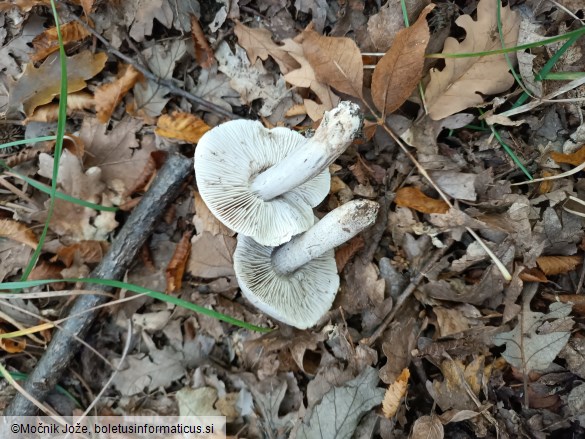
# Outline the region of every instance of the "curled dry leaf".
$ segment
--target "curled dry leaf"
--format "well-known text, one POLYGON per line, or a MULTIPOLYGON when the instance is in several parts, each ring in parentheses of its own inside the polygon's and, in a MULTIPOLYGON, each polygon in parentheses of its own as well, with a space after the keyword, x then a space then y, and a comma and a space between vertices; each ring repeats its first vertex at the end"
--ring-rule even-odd
MULTIPOLYGON (((34 52, 30 57, 33 62, 37 62, 42 60, 59 49, 59 44, 56 27, 52 27, 37 35, 32 41, 34 52)), ((63 25, 60 27, 62 39, 64 45, 75 42, 81 41, 90 35, 90 33, 79 22, 73 21, 63 25)))
POLYGON ((581 148, 574 152, 569 154, 565 154, 554 151, 550 153, 550 157, 556 162, 560 164, 563 163, 570 164, 574 166, 578 166, 585 162, 585 147, 581 147, 581 148))
POLYGON ((411 439, 444 439, 444 428, 440 420, 437 416, 423 416, 416 420, 413 426, 412 430, 411 439))
POLYGON ((579 265, 583 263, 583 258, 580 256, 540 256, 536 261, 538 266, 545 275, 554 275, 567 273, 574 270, 579 265))
MULTIPOLYGON (((83 91, 68 95, 67 100, 67 115, 70 116, 76 112, 93 109, 95 103, 94 98, 90 93, 83 91)), ((25 119, 25 124, 33 121, 38 122, 54 122, 58 120, 59 103, 50 103, 36 108, 33 114, 25 119)))
POLYGON ((170 115, 167 114, 160 116, 157 122, 157 127, 155 131, 157 135, 169 138, 182 140, 191 143, 197 143, 204 134, 211 129, 203 120, 193 114, 175 111, 170 115))
MULTIPOLYGON (((38 106, 51 102, 60 92, 61 75, 60 64, 56 59, 57 54, 53 54, 44 61, 38 69, 31 63, 27 64, 21 77, 10 87, 9 108, 14 109, 22 109, 27 116, 31 116, 38 106)), ((68 67, 67 72, 67 83, 68 93, 72 93, 85 88, 86 84, 85 80, 94 76, 104 68, 108 56, 102 52, 93 55, 90 51, 85 51, 67 58, 68 67)))
POLYGON ((214 62, 214 53, 205 35, 198 19, 194 14, 190 14, 191 32, 193 38, 194 46, 195 58, 198 65, 205 69, 210 68, 214 62))
POLYGON ((363 64, 360 51, 353 40, 343 37, 328 37, 320 35, 309 27, 302 33, 302 45, 305 57, 314 69, 317 79, 341 92, 358 98, 362 98, 363 72, 363 64))
POLYGON ((191 231, 186 231, 177 245, 173 255, 165 271, 165 275, 167 283, 166 293, 171 293, 181 289, 183 275, 185 270, 186 264, 190 254, 191 248, 191 231))
POLYGON ((395 415, 400 405, 401 399, 405 396, 408 384, 408 380, 410 376, 409 368, 404 368, 399 376, 394 383, 389 386, 382 402, 382 408, 384 416, 389 419, 395 415))
POLYGON ((400 30, 397 34, 391 47, 379 61, 372 76, 372 98, 376 107, 381 113, 386 114, 394 112, 406 101, 421 79, 425 60, 424 55, 430 36, 429 28, 425 17, 434 7, 433 3, 424 9, 415 24, 408 28, 400 30))
POLYGON ((419 212, 433 214, 431 213, 444 214, 449 211, 449 207, 445 201, 431 198, 427 196, 419 189, 415 187, 403 187, 396 192, 396 196, 394 202, 400 207, 406 207, 411 208, 419 212))
POLYGON ((98 121, 103 124, 108 122, 113 112, 122 99, 135 84, 143 78, 142 74, 135 69, 132 65, 121 64, 118 69, 117 79, 110 83, 102 85, 95 90, 95 101, 97 117, 98 121))
MULTIPOLYGON (((0 348, 6 352, 11 353, 18 353, 23 351, 26 347, 26 342, 24 339, 18 340, 11 338, 2 338, 0 341, 0 348)), ((0 335, 7 332, 0 328, 0 335)))
POLYGON ((545 283, 549 281, 542 271, 538 268, 534 267, 535 268, 525 269, 520 273, 519 277, 522 281, 527 282, 536 282, 545 283))
MULTIPOLYGON (((482 95, 496 94, 505 91, 513 85, 514 80, 509 71, 509 67, 504 54, 480 57, 446 58, 444 70, 432 69, 430 73, 431 78, 425 92, 428 111, 432 120, 439 120, 469 107, 483 103, 482 95)), ((466 38, 460 43, 454 38, 450 37, 446 39, 443 52, 456 54, 481 52, 501 49, 502 45, 499 36, 497 22, 497 9, 499 1, 489 0, 480 0, 477 9, 477 22, 468 15, 462 15, 456 19, 456 24, 466 30, 466 38)), ((501 21, 505 47, 514 47, 517 42, 520 22, 519 15, 508 7, 501 7, 501 21)), ((509 54, 510 59, 514 59, 513 55, 509 54)))
POLYGON ((18 242, 25 244, 35 249, 38 243, 35 233, 25 225, 16 221, 7 219, 0 219, 0 237, 11 239, 18 242))

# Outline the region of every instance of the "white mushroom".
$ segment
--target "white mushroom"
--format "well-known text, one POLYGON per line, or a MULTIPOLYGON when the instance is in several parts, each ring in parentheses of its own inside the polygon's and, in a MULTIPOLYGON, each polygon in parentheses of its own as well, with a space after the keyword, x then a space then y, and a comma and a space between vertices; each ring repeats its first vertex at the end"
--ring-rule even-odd
POLYGON ((234 256, 234 268, 242 292, 251 303, 267 314, 276 319, 300 329, 304 329, 314 325, 331 307, 339 286, 339 281, 333 249, 351 238, 374 222, 380 205, 372 201, 364 200, 354 200, 332 211, 307 231, 295 237, 289 242, 277 248, 260 244, 248 236, 239 235, 237 247, 234 256))
POLYGON ((288 128, 265 129, 259 122, 240 120, 227 122, 206 133, 198 143, 195 154, 195 170, 198 188, 203 199, 214 215, 228 227, 239 233, 250 236, 263 245, 276 246, 288 241, 291 237, 308 229, 313 223, 313 208, 325 198, 329 190, 330 182, 328 167, 348 146, 359 130, 361 123, 358 113, 359 107, 349 102, 342 102, 334 109, 326 113, 314 136, 308 139, 288 128))

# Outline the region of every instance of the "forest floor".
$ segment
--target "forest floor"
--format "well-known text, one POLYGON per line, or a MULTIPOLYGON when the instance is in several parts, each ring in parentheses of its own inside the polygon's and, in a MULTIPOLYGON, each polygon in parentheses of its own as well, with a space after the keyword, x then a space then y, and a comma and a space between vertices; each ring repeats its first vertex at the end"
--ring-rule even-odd
MULTIPOLYGON (((582 0, 464 0, 449 1, 266 0, 72 0, 55 2, 61 26, 58 38, 50 0, 0 1, 0 290, 0 344, 3 373, 25 383, 77 298, 96 290, 74 281, 91 276, 119 238, 120 232, 172 154, 192 159, 200 137, 213 128, 232 119, 258 120, 265 128, 285 127, 306 134, 318 127, 323 114, 345 100, 358 104, 363 122, 359 135, 331 167, 331 189, 314 213, 318 218, 355 198, 377 201, 380 210, 374 225, 335 250, 340 287, 330 310, 311 329, 295 329, 259 311, 243 296, 232 264, 238 237, 212 214, 199 192, 192 171, 177 198, 168 204, 145 244, 131 250, 135 255, 96 319, 83 346, 43 404, 60 414, 126 415, 135 414, 226 416, 228 438, 308 438, 577 437, 585 435, 585 184, 585 8, 582 0), (58 100, 65 83, 68 99, 58 100), (66 79, 59 61, 67 61, 66 79), (41 279, 62 281, 32 285, 41 279)), ((0 380, 0 410, 8 407, 17 390, 6 380, 0 380)))

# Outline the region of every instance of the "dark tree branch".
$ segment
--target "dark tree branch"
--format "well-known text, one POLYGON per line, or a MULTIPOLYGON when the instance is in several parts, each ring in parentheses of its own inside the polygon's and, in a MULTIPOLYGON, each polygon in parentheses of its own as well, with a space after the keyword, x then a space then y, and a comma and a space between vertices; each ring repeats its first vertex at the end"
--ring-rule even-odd
MULTIPOLYGON (((143 197, 113 241, 112 245, 102 261, 91 273, 90 277, 104 279, 120 279, 129 268, 141 248, 170 203, 178 196, 184 180, 193 170, 193 161, 178 155, 169 155, 150 189, 143 197)), ((69 313, 71 315, 82 313, 65 321, 62 325, 62 330, 57 331, 46 351, 22 387, 37 400, 43 401, 47 395, 56 385, 80 347, 75 338, 85 338, 100 310, 86 311, 108 301, 108 296, 82 295, 77 298, 69 313)), ((37 414, 37 407, 19 393, 13 399, 4 412, 4 416, 29 416, 37 414)), ((87 286, 88 288, 109 292, 113 289, 100 285, 87 286)))

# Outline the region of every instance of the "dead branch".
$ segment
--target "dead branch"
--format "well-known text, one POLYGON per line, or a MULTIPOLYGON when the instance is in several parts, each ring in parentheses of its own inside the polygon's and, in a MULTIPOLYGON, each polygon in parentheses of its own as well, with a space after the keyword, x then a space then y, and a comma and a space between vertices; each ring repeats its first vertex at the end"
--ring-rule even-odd
MULTIPOLYGON (((91 274, 92 278, 107 279, 120 279, 128 269, 157 222, 162 217, 171 201, 175 199, 182 189, 183 180, 192 172, 193 166, 192 161, 180 155, 170 155, 160 170, 151 188, 142 198, 141 202, 134 210, 114 240, 109 250, 102 261, 91 274)), ((42 401, 55 386, 78 350, 80 345, 74 341, 76 337, 85 338, 99 312, 95 307, 106 302, 109 297, 101 295, 84 295, 78 297, 69 312, 70 315, 84 312, 63 322, 62 329, 56 333, 48 348, 22 387, 35 399, 42 401)), ((5 416, 28 416, 36 414, 38 408, 28 399, 18 392, 4 412, 5 416)), ((110 292, 113 289, 100 285, 86 286, 95 290, 110 292)))

